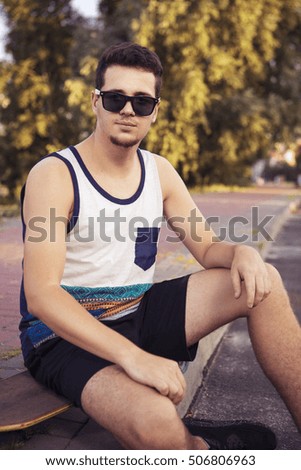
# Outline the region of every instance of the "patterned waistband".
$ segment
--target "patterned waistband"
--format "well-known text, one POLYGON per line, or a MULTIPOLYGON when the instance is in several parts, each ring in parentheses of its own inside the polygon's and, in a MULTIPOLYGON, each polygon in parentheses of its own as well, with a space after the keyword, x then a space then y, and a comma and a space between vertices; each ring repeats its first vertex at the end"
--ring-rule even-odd
POLYGON ((143 295, 139 297, 134 299, 123 301, 104 300, 102 301, 97 300, 87 301, 88 300, 79 301, 80 304, 97 318, 101 320, 114 316, 120 313, 133 307, 141 302, 143 295), (100 315, 95 315, 96 311, 101 311, 100 315))

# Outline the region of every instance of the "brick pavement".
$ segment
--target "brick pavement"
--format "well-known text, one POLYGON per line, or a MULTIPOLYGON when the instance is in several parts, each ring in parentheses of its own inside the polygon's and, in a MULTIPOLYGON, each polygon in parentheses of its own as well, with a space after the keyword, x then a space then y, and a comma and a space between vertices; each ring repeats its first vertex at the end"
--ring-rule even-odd
POLYGON ((18 297, 21 274, 22 244, 20 221, 14 218, 12 219, 3 219, 0 225, 0 237, 1 243, 0 248, 0 359, 4 352, 19 348, 18 331, 17 324, 18 326, 19 310, 18 305, 19 297, 18 297))

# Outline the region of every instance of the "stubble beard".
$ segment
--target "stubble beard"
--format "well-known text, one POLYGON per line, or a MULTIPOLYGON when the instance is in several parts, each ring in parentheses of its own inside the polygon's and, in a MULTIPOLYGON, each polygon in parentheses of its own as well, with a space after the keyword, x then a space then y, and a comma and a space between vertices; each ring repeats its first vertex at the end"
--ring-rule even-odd
POLYGON ((123 140, 113 136, 110 136, 110 139, 111 143, 117 146, 124 148, 130 148, 136 146, 138 143, 139 145, 140 140, 135 139, 127 141, 123 141, 123 140))

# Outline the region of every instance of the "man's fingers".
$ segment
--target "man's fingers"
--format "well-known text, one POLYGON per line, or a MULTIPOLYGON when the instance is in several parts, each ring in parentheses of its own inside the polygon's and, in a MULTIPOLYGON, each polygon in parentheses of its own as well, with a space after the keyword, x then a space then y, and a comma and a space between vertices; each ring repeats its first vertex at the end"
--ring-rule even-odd
POLYGON ((247 304, 248 308, 253 308, 255 299, 255 293, 256 285, 254 276, 246 276, 244 280, 247 297, 247 304))
POLYGON ((267 296, 271 293, 272 285, 270 277, 267 272, 264 278, 265 292, 265 297, 267 296))
POLYGON ((231 274, 232 278, 232 283, 234 290, 234 294, 235 298, 239 298, 241 294, 241 280, 240 275, 237 269, 233 269, 231 274))
POLYGON ((156 387, 158 392, 162 395, 168 397, 174 404, 178 404, 183 398, 184 394, 184 390, 182 386, 179 382, 176 383, 172 381, 168 382, 167 381, 163 383, 162 383, 156 387))
POLYGON ((266 295, 266 290, 265 285, 264 278, 261 277, 256 280, 256 289, 254 302, 254 306, 258 305, 265 297, 266 295))
POLYGON ((178 404, 183 399, 186 389, 186 382, 184 377, 177 363, 171 363, 167 374, 166 375, 165 380, 158 384, 156 388, 159 393, 163 395, 168 397, 174 404, 178 404))

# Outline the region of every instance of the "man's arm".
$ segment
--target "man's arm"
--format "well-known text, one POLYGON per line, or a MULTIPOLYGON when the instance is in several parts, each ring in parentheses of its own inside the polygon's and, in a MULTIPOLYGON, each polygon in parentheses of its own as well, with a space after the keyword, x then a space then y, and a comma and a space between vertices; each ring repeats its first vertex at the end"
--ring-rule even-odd
POLYGON ((262 259, 256 250, 248 246, 229 243, 219 241, 214 232, 209 226, 194 202, 181 178, 167 160, 159 157, 157 162, 161 181, 164 201, 164 214, 171 228, 178 233, 181 239, 190 252, 203 267, 207 269, 220 267, 230 269, 233 286, 233 293, 236 299, 240 297, 242 290, 242 281, 244 282, 247 293, 247 305, 250 309, 255 306, 265 298, 270 292, 270 281, 266 267, 262 259))
POLYGON ((46 324, 59 336, 72 343, 98 356, 108 360, 122 367, 132 379, 154 388, 177 404, 182 398, 185 388, 185 381, 176 363, 167 359, 160 358, 145 352, 132 343, 97 320, 87 311, 68 293, 59 285, 63 274, 66 249, 65 239, 66 235, 66 223, 59 221, 54 224, 50 216, 50 208, 55 209, 56 220, 61 219, 67 221, 72 211, 73 199, 73 190, 72 183, 68 170, 63 162, 49 158, 41 162, 32 170, 28 178, 24 206, 24 219, 27 227, 25 236, 24 259, 24 287, 29 311, 46 324), (35 229, 42 220, 43 236, 35 229))

